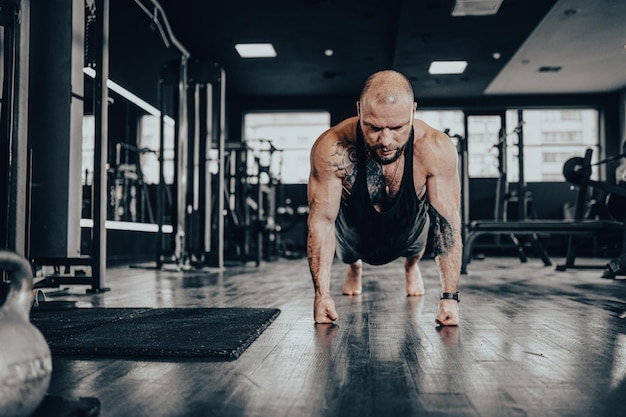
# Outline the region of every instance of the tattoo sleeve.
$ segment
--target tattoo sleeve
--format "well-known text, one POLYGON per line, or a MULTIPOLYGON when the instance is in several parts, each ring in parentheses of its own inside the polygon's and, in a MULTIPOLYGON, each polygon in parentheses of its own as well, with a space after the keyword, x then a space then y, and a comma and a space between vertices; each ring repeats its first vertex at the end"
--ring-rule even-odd
POLYGON ((344 139, 336 143, 334 147, 334 153, 330 155, 330 160, 328 163, 329 167, 337 171, 344 178, 343 189, 344 197, 351 194, 351 189, 356 177, 356 148, 344 139))
POLYGON ((354 175, 353 170, 356 163, 356 148, 344 140, 343 140, 336 143, 334 147, 335 151, 330 157, 329 167, 330 166, 341 172, 343 177, 349 177, 354 175))
POLYGON ((450 249, 455 243, 455 232, 453 227, 447 219, 445 218, 431 205, 429 209, 431 219, 433 223, 432 229, 433 231, 433 253, 435 257, 441 255, 447 255, 450 249))

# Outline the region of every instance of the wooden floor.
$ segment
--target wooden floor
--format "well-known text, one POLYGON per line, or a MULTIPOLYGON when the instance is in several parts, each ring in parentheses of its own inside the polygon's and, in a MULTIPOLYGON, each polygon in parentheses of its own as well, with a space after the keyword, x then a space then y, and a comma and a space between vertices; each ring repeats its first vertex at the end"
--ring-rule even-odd
POLYGON ((422 262, 427 294, 422 297, 405 297, 402 261, 379 267, 364 266, 364 293, 357 297, 340 296, 344 267, 338 263, 333 271, 332 288, 340 317, 336 325, 315 325, 312 320, 313 293, 306 260, 281 260, 253 266, 227 268, 223 273, 160 271, 139 266, 109 268, 106 283, 110 291, 88 296, 82 288, 72 287, 68 297, 82 306, 130 307, 216 307, 231 306, 280 308, 282 313, 239 359, 230 361, 183 360, 179 361, 53 358, 53 372, 49 394, 67 398, 96 397, 101 401, 101 417, 134 417, 221 416, 244 417, 373 416, 482 416, 486 417, 527 416, 626 416, 626 280, 602 280, 600 269, 558 271, 534 258, 523 264, 516 258, 489 258, 469 264, 469 275, 461 276, 461 323, 459 327, 439 328, 434 323, 440 285, 433 260, 422 262))

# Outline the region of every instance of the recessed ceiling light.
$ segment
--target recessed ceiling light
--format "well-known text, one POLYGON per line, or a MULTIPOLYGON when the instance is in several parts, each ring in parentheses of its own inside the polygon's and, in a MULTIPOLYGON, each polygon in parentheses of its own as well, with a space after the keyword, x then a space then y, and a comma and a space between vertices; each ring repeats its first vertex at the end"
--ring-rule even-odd
POLYGON ((431 74, 459 74, 463 73, 468 63, 465 61, 433 61, 430 65, 428 72, 431 74))
POLYGON ((540 72, 558 72, 563 68, 560 66, 542 66, 537 70, 540 72))
POLYGON ((573 16, 579 13, 580 10, 578 9, 571 8, 567 9, 563 12, 565 16, 573 16))
POLYGON ((493 15, 497 14, 503 0, 456 0, 452 12, 452 16, 478 16, 493 15))
POLYGON ((273 45, 270 43, 247 43, 243 44, 236 44, 235 47, 241 58, 261 58, 276 57, 277 55, 273 45))

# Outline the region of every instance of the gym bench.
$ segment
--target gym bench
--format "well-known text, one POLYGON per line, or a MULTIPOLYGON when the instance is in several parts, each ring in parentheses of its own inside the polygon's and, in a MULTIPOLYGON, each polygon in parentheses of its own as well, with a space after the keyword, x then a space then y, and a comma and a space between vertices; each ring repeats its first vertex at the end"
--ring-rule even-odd
MULTIPOLYGON (((572 240, 572 235, 585 235, 603 232, 615 233, 620 232, 624 235, 626 228, 624 223, 611 220, 564 220, 560 221, 542 220, 499 221, 494 220, 476 220, 471 222, 468 228, 464 244, 461 269, 462 274, 467 274, 467 266, 470 262, 475 241, 479 236, 487 234, 496 235, 510 235, 514 240, 516 235, 525 235, 533 237, 533 242, 537 242, 536 233, 570 235, 570 243, 568 247, 566 264, 557 266, 559 271, 574 267, 575 252, 572 240)), ((538 248, 544 264, 548 267, 552 264, 548 255, 543 248, 538 248)))

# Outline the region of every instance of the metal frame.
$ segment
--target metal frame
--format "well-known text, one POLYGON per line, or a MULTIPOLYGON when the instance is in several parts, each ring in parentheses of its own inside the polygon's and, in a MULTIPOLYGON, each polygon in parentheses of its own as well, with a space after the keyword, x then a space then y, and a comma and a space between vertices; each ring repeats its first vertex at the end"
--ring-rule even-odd
MULTIPOLYGON (((3 227, 4 232, 3 243, 6 248, 24 256, 27 249, 27 216, 28 152, 27 146, 28 128, 29 58, 30 36, 30 0, 23 0, 16 3, 14 18, 10 25, 5 26, 5 45, 10 47, 4 49, 4 58, 3 62, 5 69, 3 76, 7 80, 2 112, 5 119, 5 129, 8 153, 5 157, 8 174, 6 181, 6 215, 3 227)), ((4 13, 10 13, 6 9, 4 13)))

